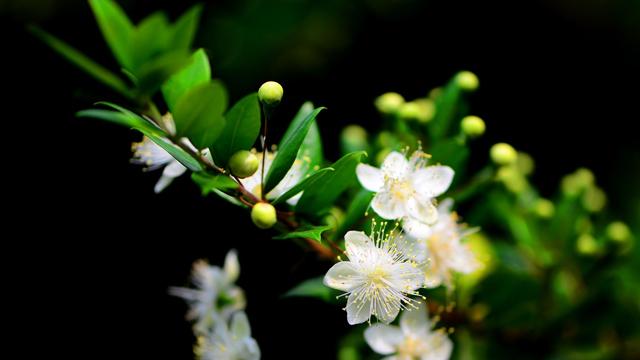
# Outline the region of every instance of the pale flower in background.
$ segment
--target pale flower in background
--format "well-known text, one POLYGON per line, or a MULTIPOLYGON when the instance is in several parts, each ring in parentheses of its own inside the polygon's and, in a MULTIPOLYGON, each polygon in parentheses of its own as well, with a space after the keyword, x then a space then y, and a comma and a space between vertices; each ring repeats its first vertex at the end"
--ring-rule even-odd
POLYGON ((348 297, 346 309, 348 323, 352 325, 365 322, 371 323, 371 316, 375 315, 380 322, 389 323, 396 318, 401 308, 408 309, 415 308, 421 301, 408 297, 408 295, 418 295, 417 289, 423 286, 424 278, 421 265, 413 260, 412 249, 413 243, 406 240, 401 234, 395 235, 391 232, 386 235, 382 226, 374 239, 373 231, 371 237, 356 231, 349 231, 345 236, 346 255, 350 261, 342 261, 334 265, 329 270, 325 276, 323 282, 326 286, 347 292, 343 295, 348 297))
POLYGON ((383 355, 393 355, 383 358, 383 360, 447 360, 451 356, 453 345, 444 329, 433 331, 434 324, 429 321, 426 304, 410 311, 404 311, 400 319, 400 326, 388 325, 377 325, 367 328, 364 332, 365 340, 374 351, 383 355))
POLYGON ((226 255, 224 267, 212 266, 205 260, 199 260, 194 263, 190 279, 195 288, 170 287, 168 291, 172 295, 185 299, 190 307, 186 317, 191 321, 195 321, 195 328, 210 327, 211 314, 215 314, 226 321, 230 319, 233 313, 246 308, 246 300, 243 290, 234 284, 239 276, 240 268, 236 251, 232 249, 226 255))
POLYGON ((213 316, 213 331, 208 330, 198 331, 197 344, 194 351, 198 360, 259 360, 261 356, 260 348, 255 339, 251 337, 251 328, 247 317, 244 311, 239 311, 232 316, 230 329, 226 320, 213 316))
POLYGON ((448 189, 455 173, 449 166, 427 166, 427 160, 431 156, 419 150, 413 153, 408 161, 403 153, 391 152, 385 159, 380 169, 364 164, 359 164, 356 170, 357 176, 359 181, 365 189, 376 192, 371 206, 378 215, 385 219, 391 219, 410 218, 426 224, 434 224, 438 219, 438 214, 435 204, 434 197, 442 194, 448 189))
POLYGON ((425 279, 425 286, 429 288, 444 284, 448 289, 453 289, 453 272, 468 274, 477 270, 482 266, 468 245, 462 242, 466 236, 478 230, 478 228, 467 229, 465 225, 459 222, 459 218, 456 212, 452 212, 453 200, 448 198, 439 203, 438 210, 440 217, 437 223, 431 226, 425 225, 411 219, 404 220, 403 225, 408 237, 416 241, 416 248, 420 253, 418 259, 423 260, 425 279))

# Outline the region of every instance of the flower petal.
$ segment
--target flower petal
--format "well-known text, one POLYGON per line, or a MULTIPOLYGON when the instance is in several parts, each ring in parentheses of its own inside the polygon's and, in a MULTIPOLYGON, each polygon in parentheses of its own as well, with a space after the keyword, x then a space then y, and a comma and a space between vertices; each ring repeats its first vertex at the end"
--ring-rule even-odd
POLYGON ((432 204, 430 199, 417 196, 411 196, 404 205, 407 216, 427 225, 431 225, 435 224, 438 220, 438 212, 435 206, 432 204))
POLYGON ((366 297, 361 293, 357 295, 353 294, 349 296, 347 303, 346 309, 347 313, 347 322, 351 325, 362 323, 369 320, 371 316, 371 297, 366 297))
POLYGON ((433 332, 429 337, 429 347, 430 351, 420 357, 421 360, 448 360, 452 354, 453 345, 451 341, 448 336, 443 333, 439 332, 433 332))
POLYGON ((235 249, 231 249, 226 255, 224 264, 223 268, 226 275, 227 279, 230 284, 235 282, 238 278, 240 273, 240 267, 237 255, 237 251, 235 249))
POLYGON ((243 311, 239 311, 234 314, 231 321, 231 333, 235 338, 240 339, 251 338, 251 330, 249 322, 246 313, 243 311))
POLYGON ((345 236, 345 246, 348 255, 351 252, 374 251, 373 250, 375 247, 375 243, 368 236, 361 232, 357 231, 348 231, 345 236))
POLYGON ((413 172, 411 177, 413 190, 422 195, 431 198, 438 196, 445 192, 450 187, 455 172, 449 166, 432 166, 426 168, 417 170, 413 172))
POLYGON ((381 167, 382 172, 392 178, 396 179, 402 177, 405 173, 409 171, 409 162, 406 158, 406 156, 400 153, 394 151, 387 155, 381 167))
POLYGON ((384 174, 381 170, 365 164, 359 164, 356 169, 357 178, 364 188, 368 190, 376 192, 380 190, 384 187, 384 174))
POLYGON ((384 192, 379 192, 374 198, 371 204, 372 209, 381 217, 388 220, 393 220, 398 219, 406 215, 404 211, 404 208, 398 198, 391 192, 386 191, 384 192))
POLYGON ((187 169, 181 163, 176 160, 171 160, 164 169, 163 171, 163 175, 175 178, 185 173, 187 169))
POLYGON ((418 304, 416 308, 410 307, 404 311, 400 319, 400 327, 404 335, 415 334, 428 331, 430 328, 428 318, 428 312, 427 307, 425 302, 423 300, 422 304, 418 304))
POLYGON ((163 174, 158 181, 154 187, 154 193, 158 194, 168 187, 172 182, 174 179, 174 177, 167 176, 163 174))
POLYGON ((361 275, 355 266, 350 262, 344 261, 333 265, 326 274, 323 280, 324 285, 339 290, 347 292, 351 291, 362 283, 361 275))
POLYGON ((403 219, 403 225, 405 233, 410 237, 414 239, 419 239, 425 241, 431 236, 433 232, 431 227, 414 219, 406 217, 408 218, 403 219))
POLYGON ((367 328, 364 332, 364 337, 366 341, 373 350, 378 353, 384 355, 392 354, 397 351, 397 350, 404 341, 404 336, 399 327, 391 325, 376 325, 367 328))

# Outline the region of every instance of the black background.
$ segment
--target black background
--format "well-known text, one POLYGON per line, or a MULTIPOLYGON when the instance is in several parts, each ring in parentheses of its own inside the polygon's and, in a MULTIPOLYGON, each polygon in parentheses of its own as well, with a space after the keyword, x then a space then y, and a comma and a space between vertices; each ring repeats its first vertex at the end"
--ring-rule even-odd
MULTIPOLYGON (((139 167, 128 163, 131 141, 139 141, 139 135, 114 125, 73 116, 101 99, 126 105, 121 99, 64 60, 24 30, 26 23, 33 21, 112 70, 118 71, 85 1, 61 1, 3 1, 0 10, 3 48, 3 109, 5 165, 7 220, 7 279, 36 296, 11 296, 18 306, 36 309, 36 320, 20 317, 27 330, 17 331, 18 337, 33 337, 35 325, 63 335, 48 353, 63 351, 74 357, 88 354, 124 358, 191 358, 193 340, 182 301, 166 295, 167 286, 185 285, 192 261, 203 257, 221 266, 227 249, 238 248, 242 270, 238 284, 247 291, 249 318, 265 359, 297 357, 297 351, 312 351, 312 358, 335 358, 335 339, 348 330, 343 311, 311 299, 282 299, 278 296, 305 277, 324 274, 330 264, 318 262, 291 243, 268 240, 272 233, 255 229, 247 214, 213 197, 203 198, 185 175, 158 196, 151 191, 160 173, 143 173, 139 167)), ((436 1, 399 1, 393 6, 376 1, 332 2, 261 1, 207 3, 195 47, 205 47, 211 54, 213 74, 226 83, 233 103, 268 80, 280 81, 286 92, 274 118, 272 136, 277 139, 304 100, 330 109, 317 118, 328 159, 336 160, 339 128, 353 122, 374 130, 379 122, 372 100, 386 91, 396 91, 411 100, 446 82, 457 71, 464 69, 477 73, 481 86, 471 98, 471 112, 485 119, 488 133, 473 145, 472 166, 484 165, 490 145, 503 140, 535 157, 537 168, 532 180, 546 197, 554 195, 560 177, 584 165, 594 171, 598 183, 609 194, 609 207, 615 217, 632 224, 637 222, 640 152, 637 138, 640 46, 639 9, 631 2, 538 0, 514 2, 436 1), (270 11, 247 16, 253 6, 270 11), (235 23, 244 31, 231 32, 235 23), (306 21, 319 8, 319 16, 306 21)), ((173 20, 195 1, 174 2, 118 1, 135 23, 155 10, 164 9, 173 20)))

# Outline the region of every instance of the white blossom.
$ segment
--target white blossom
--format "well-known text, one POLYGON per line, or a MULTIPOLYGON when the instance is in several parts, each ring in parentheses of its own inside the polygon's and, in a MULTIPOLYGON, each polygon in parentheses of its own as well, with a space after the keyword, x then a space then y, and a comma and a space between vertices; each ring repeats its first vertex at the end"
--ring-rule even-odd
POLYGON ((409 238, 416 240, 416 249, 420 250, 419 259, 424 261, 425 287, 436 287, 443 283, 449 289, 453 289, 453 273, 462 273, 467 274, 478 270, 482 265, 471 250, 468 244, 461 242, 466 236, 478 230, 478 228, 467 229, 465 224, 460 223, 457 213, 452 211, 453 199, 447 198, 439 204, 438 211, 441 215, 437 223, 431 226, 425 225, 411 219, 404 220, 403 224, 409 238))
POLYGON ((434 324, 429 321, 426 305, 420 305, 415 309, 404 311, 400 319, 400 326, 388 325, 377 325, 367 328, 364 332, 365 340, 374 351, 383 355, 391 355, 382 360, 447 360, 451 356, 453 345, 444 329, 433 330, 434 324))
POLYGON ((385 159, 380 169, 364 164, 359 164, 356 170, 358 179, 365 189, 377 192, 370 207, 383 219, 391 219, 410 218, 426 224, 433 224, 439 219, 434 198, 445 192, 449 188, 455 172, 448 166, 427 166, 427 160, 431 156, 419 150, 413 153, 408 161, 403 153, 391 152, 385 159))
POLYGON ((382 226, 374 239, 374 232, 369 236, 357 231, 349 231, 345 236, 346 255, 350 261, 342 261, 334 265, 326 274, 323 281, 325 285, 345 292, 342 296, 348 296, 346 310, 348 323, 353 325, 367 321, 371 324, 371 316, 375 315, 378 320, 388 324, 395 319, 401 308, 406 309, 414 308, 422 302, 407 295, 418 295, 417 289, 423 286, 424 278, 420 263, 416 262, 412 247, 414 241, 408 241, 401 233, 394 236, 394 231, 386 234, 382 226))
POLYGON ((218 318, 213 320, 213 330, 206 330, 200 331, 197 339, 197 343, 194 351, 198 360, 259 360, 261 356, 260 349, 255 339, 251 337, 251 328, 246 314, 242 311, 236 313, 232 316, 230 329, 225 320, 218 318))

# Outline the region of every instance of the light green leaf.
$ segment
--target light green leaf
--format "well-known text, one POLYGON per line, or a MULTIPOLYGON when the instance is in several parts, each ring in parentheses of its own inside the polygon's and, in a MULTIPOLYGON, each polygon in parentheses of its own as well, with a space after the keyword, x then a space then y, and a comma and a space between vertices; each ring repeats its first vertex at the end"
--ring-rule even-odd
POLYGON ((308 114, 283 141, 265 179, 264 193, 267 194, 282 180, 293 164, 298 154, 298 152, 307 134, 312 123, 320 111, 327 108, 320 107, 308 114))
MULTIPOLYGON (((310 127, 297 155, 297 159, 307 156, 310 161, 309 164, 309 172, 316 166, 322 165, 323 161, 323 152, 321 139, 317 122, 313 122, 310 127)), ((284 140, 289 138, 290 136, 297 127, 313 110, 313 103, 307 100, 301 107, 284 134, 278 148, 281 148, 284 144, 284 140)))
POLYGON ((88 0, 96 19, 99 27, 111 51, 118 62, 123 67, 129 69, 133 68, 131 49, 135 28, 131 21, 115 1, 111 0, 88 0))
POLYGON ((273 237, 273 239, 277 239, 279 240, 283 239, 300 238, 310 238, 315 240, 321 242, 321 233, 328 230, 332 228, 329 226, 303 226, 291 232, 273 237))
POLYGON ((195 159, 186 152, 177 146, 167 141, 162 138, 155 132, 140 128, 133 128, 138 131, 139 131, 148 137, 177 160, 184 166, 190 170, 197 172, 203 170, 196 159, 195 159))
POLYGON ((198 85, 211 81, 211 72, 209 60, 204 49, 199 49, 191 56, 192 62, 187 66, 172 76, 160 87, 166 104, 170 112, 174 111, 178 99, 190 89, 198 85))
POLYGON ((355 176, 355 170, 360 161, 360 159, 364 152, 354 152, 344 156, 331 166, 335 171, 326 174, 320 179, 307 188, 297 203, 295 210, 298 213, 302 213, 314 216, 328 209, 333 203, 348 186, 355 176))
POLYGON ((340 295, 340 292, 325 285, 324 285, 322 276, 313 278, 304 281, 300 283, 283 295, 283 297, 311 297, 320 299, 327 302, 331 302, 335 300, 336 296, 340 295))
POLYGON ((65 58, 85 72, 107 86, 128 98, 133 97, 129 87, 124 80, 91 59, 66 43, 43 30, 35 26, 29 26, 28 29, 30 31, 65 58))
POLYGON ((145 129, 148 131, 155 131, 163 136, 167 135, 156 127, 147 121, 134 114, 132 115, 118 111, 99 109, 86 109, 88 110, 83 110, 76 113, 76 117, 89 117, 107 121, 129 128, 140 128, 145 129))
POLYGON ((137 74, 137 69, 148 60, 153 58, 160 54, 169 48, 170 34, 167 30, 169 26, 169 20, 164 12, 157 11, 142 20, 138 25, 134 32, 131 51, 132 61, 132 72, 137 74))
POLYGON ((328 171, 333 171, 333 168, 325 168, 317 171, 311 174, 306 177, 300 182, 294 186, 271 203, 274 205, 284 202, 293 197, 299 193, 303 191, 314 183, 324 175, 328 171))
POLYGON ((218 79, 213 81, 193 87, 178 100, 173 114, 177 130, 177 137, 187 136, 197 149, 211 148, 216 139, 220 136, 225 126, 225 119, 223 115, 227 108, 228 104, 228 96, 226 91, 222 84, 218 79))
POLYGON ((450 127, 455 119, 461 119, 460 108, 460 103, 462 96, 462 91, 459 86, 454 75, 443 88, 441 94, 435 100, 435 104, 436 110, 433 119, 427 123, 429 135, 433 142, 444 137, 448 134, 450 127))
POLYGON ((203 8, 203 4, 195 4, 178 18, 172 25, 173 35, 173 40, 172 48, 177 49, 190 49, 196 32, 203 8))
POLYGON ((226 123, 221 135, 212 147, 214 160, 218 166, 225 168, 229 158, 239 150, 250 150, 254 144, 260 132, 261 122, 260 104, 256 92, 246 96, 239 101, 229 110, 225 116, 226 123))
POLYGON ((192 180, 200 187, 202 191, 202 195, 206 195, 216 189, 220 190, 233 189, 238 189, 238 184, 227 176, 222 174, 218 175, 212 175, 205 172, 193 172, 191 175, 192 180))

